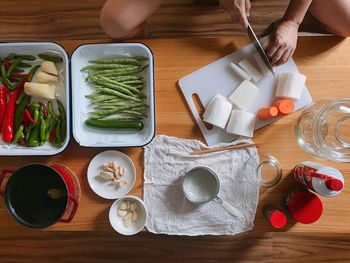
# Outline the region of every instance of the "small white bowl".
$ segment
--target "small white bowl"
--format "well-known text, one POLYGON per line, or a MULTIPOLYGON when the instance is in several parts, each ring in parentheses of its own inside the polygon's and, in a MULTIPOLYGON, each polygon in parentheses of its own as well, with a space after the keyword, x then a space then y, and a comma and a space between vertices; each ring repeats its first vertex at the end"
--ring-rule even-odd
POLYGON ((112 205, 109 211, 109 217, 110 223, 114 230, 123 235, 130 236, 128 235, 133 235, 139 233, 144 227, 146 223, 147 215, 147 210, 145 205, 143 201, 139 198, 135 196, 128 195, 115 201, 112 205), (136 202, 138 206, 137 210, 138 214, 138 219, 135 221, 131 222, 131 224, 128 228, 124 226, 123 218, 118 215, 118 210, 123 201, 127 201, 136 202))
POLYGON ((136 178, 136 169, 132 161, 128 156, 121 152, 113 150, 109 150, 100 153, 95 156, 91 161, 88 168, 87 174, 88 182, 92 190, 98 195, 104 198, 109 199, 115 199, 123 197, 128 194, 134 185, 136 178), (105 163, 110 161, 114 161, 118 164, 126 168, 126 173, 122 178, 127 180, 127 184, 122 186, 118 188, 113 185, 111 181, 103 179, 100 175, 100 173, 102 170, 101 166, 105 163))

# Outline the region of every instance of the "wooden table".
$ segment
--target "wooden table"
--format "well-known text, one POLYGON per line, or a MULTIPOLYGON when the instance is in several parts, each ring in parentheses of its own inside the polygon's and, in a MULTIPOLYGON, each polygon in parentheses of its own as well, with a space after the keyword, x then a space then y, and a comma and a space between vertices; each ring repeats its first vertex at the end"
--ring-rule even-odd
MULTIPOLYGON (((336 198, 322 198, 324 205, 324 213, 319 221, 311 225, 302 225, 289 220, 287 227, 280 232, 271 228, 262 214, 262 208, 269 203, 280 207, 287 194, 297 187, 290 174, 294 166, 304 160, 314 160, 297 146, 294 135, 294 125, 300 113, 295 113, 276 122, 256 132, 253 140, 263 142, 259 150, 260 154, 271 154, 278 158, 283 168, 283 179, 277 186, 270 189, 261 189, 259 205, 255 221, 255 227, 252 231, 236 236, 212 237, 178 237, 152 234, 144 232, 132 237, 123 237, 113 231, 108 221, 108 211, 112 201, 100 198, 94 194, 87 184, 86 174, 89 161, 98 153, 106 149, 79 147, 72 137, 68 147, 62 154, 50 157, 0 157, 1 167, 16 167, 33 162, 59 162, 71 168, 79 178, 82 190, 81 202, 75 218, 70 224, 58 224, 44 231, 32 231, 18 226, 9 216, 3 205, 0 206, 0 262, 11 262, 51 261, 60 262, 98 262, 102 260, 110 262, 139 262, 143 261, 164 262, 183 262, 187 261, 206 262, 226 262, 234 259, 238 261, 261 262, 332 261, 342 262, 350 261, 350 227, 349 184, 345 183, 345 190, 336 198)), ((177 84, 177 79, 219 58, 239 49, 250 42, 246 37, 229 38, 160 40, 143 40, 154 52, 155 68, 156 109, 157 134, 163 134, 186 138, 204 140, 189 111, 177 84)), ((325 98, 349 96, 350 72, 350 40, 332 37, 299 38, 298 48, 294 57, 300 71, 308 77, 307 85, 312 96, 315 101, 325 98)), ((120 149, 130 156, 136 164, 137 180, 131 194, 142 196, 143 148, 120 149)), ((347 183, 350 173, 350 165, 330 162, 321 162, 339 168, 344 175, 347 183)), ((83 41, 60 41, 70 54, 83 41)), ((84 41, 88 43, 97 41, 84 41)))

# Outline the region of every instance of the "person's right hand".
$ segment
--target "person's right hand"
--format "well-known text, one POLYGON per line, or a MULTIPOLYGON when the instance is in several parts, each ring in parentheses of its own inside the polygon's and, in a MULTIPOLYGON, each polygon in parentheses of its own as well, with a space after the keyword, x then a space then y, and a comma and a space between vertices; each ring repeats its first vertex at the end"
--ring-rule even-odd
POLYGON ((250 16, 250 12, 251 6, 250 0, 219 0, 220 5, 222 9, 230 14, 234 22, 240 22, 242 26, 243 31, 247 31, 248 23, 248 17, 250 16))

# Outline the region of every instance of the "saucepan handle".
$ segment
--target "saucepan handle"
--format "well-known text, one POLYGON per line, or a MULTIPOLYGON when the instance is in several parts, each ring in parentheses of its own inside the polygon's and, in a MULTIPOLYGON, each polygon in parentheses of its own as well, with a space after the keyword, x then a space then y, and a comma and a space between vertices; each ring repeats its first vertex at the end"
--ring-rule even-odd
POLYGON ((2 186, 2 184, 5 178, 8 173, 13 173, 13 171, 8 169, 4 169, 0 171, 0 195, 2 195, 3 197, 4 193, 1 186, 2 186))
POLYGON ((76 213, 79 203, 75 198, 70 195, 69 194, 68 205, 71 201, 73 204, 73 208, 72 208, 68 217, 69 218, 63 218, 63 217, 58 220, 60 222, 66 223, 70 223, 74 217, 76 213))

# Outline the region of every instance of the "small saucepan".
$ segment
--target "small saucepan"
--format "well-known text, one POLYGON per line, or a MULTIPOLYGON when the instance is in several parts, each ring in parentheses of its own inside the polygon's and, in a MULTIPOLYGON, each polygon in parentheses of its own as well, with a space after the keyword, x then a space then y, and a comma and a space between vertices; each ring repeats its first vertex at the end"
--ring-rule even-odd
POLYGON ((218 197, 218 195, 220 188, 220 182, 218 177, 214 171, 207 167, 203 166, 198 166, 186 172, 183 172, 182 183, 182 188, 185 195, 188 200, 195 204, 202 205, 207 203, 211 201, 215 201, 219 204, 229 213, 240 220, 244 220, 244 217, 241 212, 230 204, 218 197))
POLYGON ((8 211, 15 221, 26 227, 37 229, 46 228, 58 222, 63 222, 67 223, 71 222, 76 212, 78 206, 78 202, 74 197, 74 183, 70 174, 64 172, 61 165, 51 164, 52 165, 36 164, 30 164, 20 168, 15 171, 3 170, 0 174, 0 189, 6 175, 12 173, 3 189, 0 193, 4 196, 5 204, 8 211))

